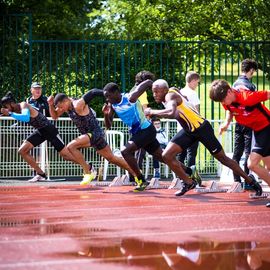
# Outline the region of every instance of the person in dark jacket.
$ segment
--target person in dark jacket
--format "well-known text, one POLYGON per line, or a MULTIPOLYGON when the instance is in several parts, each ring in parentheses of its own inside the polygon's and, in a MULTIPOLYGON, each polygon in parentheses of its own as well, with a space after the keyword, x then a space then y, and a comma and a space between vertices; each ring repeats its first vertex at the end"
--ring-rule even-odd
POLYGON ((49 107, 46 96, 42 94, 42 88, 41 84, 37 82, 33 82, 30 89, 31 93, 31 97, 30 95, 26 100, 26 102, 36 108, 39 112, 48 117, 50 116, 49 107))

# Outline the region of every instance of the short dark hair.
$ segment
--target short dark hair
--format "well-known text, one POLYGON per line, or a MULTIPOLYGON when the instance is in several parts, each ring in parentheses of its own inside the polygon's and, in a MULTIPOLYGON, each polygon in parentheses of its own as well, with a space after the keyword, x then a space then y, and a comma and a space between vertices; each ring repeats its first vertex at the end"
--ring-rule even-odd
POLYGON ((154 122, 160 121, 159 122, 161 121, 159 117, 155 116, 152 116, 151 119, 152 124, 154 122))
POLYGON ((7 92, 5 96, 1 99, 1 106, 3 106, 7 104, 14 103, 12 102, 16 103, 16 101, 11 91, 7 92))
POLYGON ((58 103, 63 101, 69 97, 65 94, 63 93, 59 93, 55 95, 54 100, 54 104, 56 107, 58 103))
POLYGON ((119 86, 115 83, 111 82, 109 83, 104 86, 103 91, 111 92, 112 93, 117 92, 121 92, 119 86))
POLYGON ((153 82, 155 79, 155 75, 149 71, 143 70, 136 74, 135 79, 136 84, 140 84, 142 82, 148 79, 152 80, 153 82))
POLYGON ((254 69, 256 72, 258 68, 258 65, 256 61, 252 59, 244 59, 241 63, 241 71, 245 73, 249 72, 252 69, 254 69))
POLYGON ((220 80, 215 80, 211 83, 209 95, 210 99, 214 101, 222 102, 225 98, 227 95, 229 89, 231 88, 229 84, 226 80, 218 79, 220 80))

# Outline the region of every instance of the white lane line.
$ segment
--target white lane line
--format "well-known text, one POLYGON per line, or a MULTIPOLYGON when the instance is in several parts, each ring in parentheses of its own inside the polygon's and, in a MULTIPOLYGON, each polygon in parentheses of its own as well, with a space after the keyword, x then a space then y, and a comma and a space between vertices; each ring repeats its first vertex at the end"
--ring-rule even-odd
MULTIPOLYGON (((160 198, 155 197, 155 195, 151 195, 147 194, 148 196, 143 195, 142 197, 120 198, 122 199, 116 198, 112 199, 108 198, 87 199, 81 197, 88 196, 92 195, 87 195, 83 194, 85 195, 81 195, 74 199, 67 199, 67 196, 63 196, 64 201, 68 201, 70 203, 76 202, 85 203, 93 203, 97 202, 100 203, 100 201, 105 202, 118 202, 116 201, 122 202, 137 201, 141 202, 145 198, 147 202, 151 202, 156 203, 160 198)), ((188 200, 194 200, 195 205, 201 197, 200 202, 204 202, 211 203, 219 203, 221 199, 224 203, 229 204, 230 202, 235 203, 241 203, 254 202, 254 199, 250 199, 247 195, 247 200, 239 202, 232 202, 230 197, 223 198, 217 197, 215 200, 215 196, 210 202, 206 197, 204 201, 204 195, 199 195, 195 199, 193 196, 189 197, 189 196, 178 198, 175 197, 173 193, 165 197, 162 199, 175 200, 176 203, 178 200, 182 202, 188 200)), ((20 200, 24 200, 28 199, 29 201, 16 202, 17 201, 7 202, 6 201, 2 202, 0 200, 0 207, 9 206, 9 205, 13 206, 15 202, 18 206, 23 205, 32 205, 36 203, 43 204, 54 204, 63 203, 62 199, 59 195, 57 200, 48 200, 41 201, 37 199, 29 197, 25 198, 19 198, 20 200)), ((236 201, 239 197, 235 197, 236 201)), ((18 199, 18 197, 15 198, 18 199)), ((50 198, 51 199, 51 195, 50 198)))
MULTIPOLYGON (((150 208, 158 209, 174 207, 174 208, 181 209, 185 208, 192 207, 195 205, 198 207, 202 207, 198 210, 206 206, 204 205, 196 205, 196 201, 195 203, 191 203, 183 202, 184 204, 181 205, 177 204, 173 204, 167 205, 169 204, 159 205, 145 205, 139 206, 135 205, 125 206, 120 206, 114 207, 113 205, 109 207, 107 206, 102 207, 97 205, 101 203, 100 202, 96 205, 99 207, 95 208, 79 208, 80 212, 85 211, 95 211, 93 212, 100 211, 109 210, 111 211, 112 209, 118 211, 116 210, 135 209, 142 209, 147 208, 152 209, 150 208)), ((1 216, 5 216, 30 214, 37 214, 52 213, 56 212, 59 213, 59 209, 49 209, 45 208, 44 210, 39 207, 38 211, 34 206, 34 210, 28 210, 28 211, 24 209, 21 211, 16 210, 16 209, 13 211, 9 209, 5 210, 6 209, 0 211, 1 215, 1 216)), ((247 202, 227 202, 211 203, 207 202, 208 211, 211 206, 214 207, 224 205, 228 206, 232 205, 236 205, 240 207, 240 205, 247 205, 247 202)), ((78 213, 78 206, 80 205, 76 205, 76 208, 72 209, 71 207, 75 207, 74 206, 73 204, 70 208, 67 208, 62 211, 65 213, 74 212, 78 213)))

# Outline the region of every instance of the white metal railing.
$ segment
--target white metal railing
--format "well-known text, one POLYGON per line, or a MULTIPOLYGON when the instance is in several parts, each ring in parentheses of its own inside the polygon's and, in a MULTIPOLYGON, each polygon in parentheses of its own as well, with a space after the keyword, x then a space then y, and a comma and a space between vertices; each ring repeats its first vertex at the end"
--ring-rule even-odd
MULTIPOLYGON (((17 152, 19 147, 26 138, 33 132, 33 128, 26 124, 17 121, 9 117, 0 117, 0 177, 3 178, 26 177, 32 177, 32 171, 26 163, 17 152)), ((81 177, 82 173, 82 170, 80 166, 64 160, 48 142, 48 149, 44 148, 44 146, 36 147, 32 153, 39 164, 49 171, 51 177, 81 177), (49 167, 44 156, 44 151, 47 151, 49 167)), ((197 157, 197 167, 202 174, 212 175, 214 176, 220 174, 220 167, 217 161, 213 159, 209 152, 200 144, 197 157)), ((77 129, 69 118, 62 117, 55 121, 52 120, 57 127, 61 136, 66 144, 79 135, 79 133, 77 129)), ((99 169, 101 162, 101 158, 94 149, 91 148, 87 149, 83 149, 84 157, 88 162, 92 162, 95 167, 99 169)), ((225 152, 232 152, 233 146, 233 127, 225 134, 226 135, 219 138, 224 148, 225 152)), ((162 126, 167 132, 168 138, 172 138, 176 133, 177 125, 175 120, 162 119, 162 126)), ((111 129, 123 132, 125 136, 125 143, 129 137, 127 128, 120 119, 115 118, 111 129)), ((116 175, 116 167, 110 164, 107 174, 108 177, 116 175)), ((217 135, 219 125, 221 121, 210 121, 217 135)), ((103 119, 99 118, 99 122, 104 129, 103 119)), ((165 171, 161 171, 162 175, 165 175, 165 171)), ((150 171, 150 175, 152 175, 152 171, 150 171)), ((172 177, 170 173, 168 177, 172 177)))

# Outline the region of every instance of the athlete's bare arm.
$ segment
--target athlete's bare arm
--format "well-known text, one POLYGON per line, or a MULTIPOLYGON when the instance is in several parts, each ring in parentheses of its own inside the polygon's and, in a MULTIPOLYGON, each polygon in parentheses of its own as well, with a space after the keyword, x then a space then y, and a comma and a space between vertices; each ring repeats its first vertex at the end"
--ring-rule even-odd
POLYGON ((152 80, 148 79, 142 82, 137 86, 135 90, 130 93, 129 101, 133 103, 137 101, 137 100, 147 89, 151 89, 153 82, 152 80))
POLYGON ((64 112, 64 111, 58 108, 55 108, 54 103, 54 98, 53 96, 49 96, 47 100, 49 105, 49 109, 51 117, 55 120, 59 119, 57 118, 60 117, 64 112))
POLYGON ((113 109, 110 103, 108 104, 104 104, 103 109, 102 107, 102 111, 104 115, 104 119, 105 127, 109 130, 112 125, 113 119, 114 118, 114 114, 115 114, 113 109))
POLYGON ((176 118, 177 106, 181 104, 182 103, 182 99, 181 96, 175 93, 167 93, 165 97, 165 109, 161 110, 154 110, 150 108, 149 108, 145 110, 145 114, 148 116, 157 116, 161 118, 176 118))
POLYGON ((219 129, 219 133, 220 135, 225 131, 227 130, 233 118, 233 116, 232 112, 228 111, 226 111, 226 118, 224 122, 220 125, 219 129))

